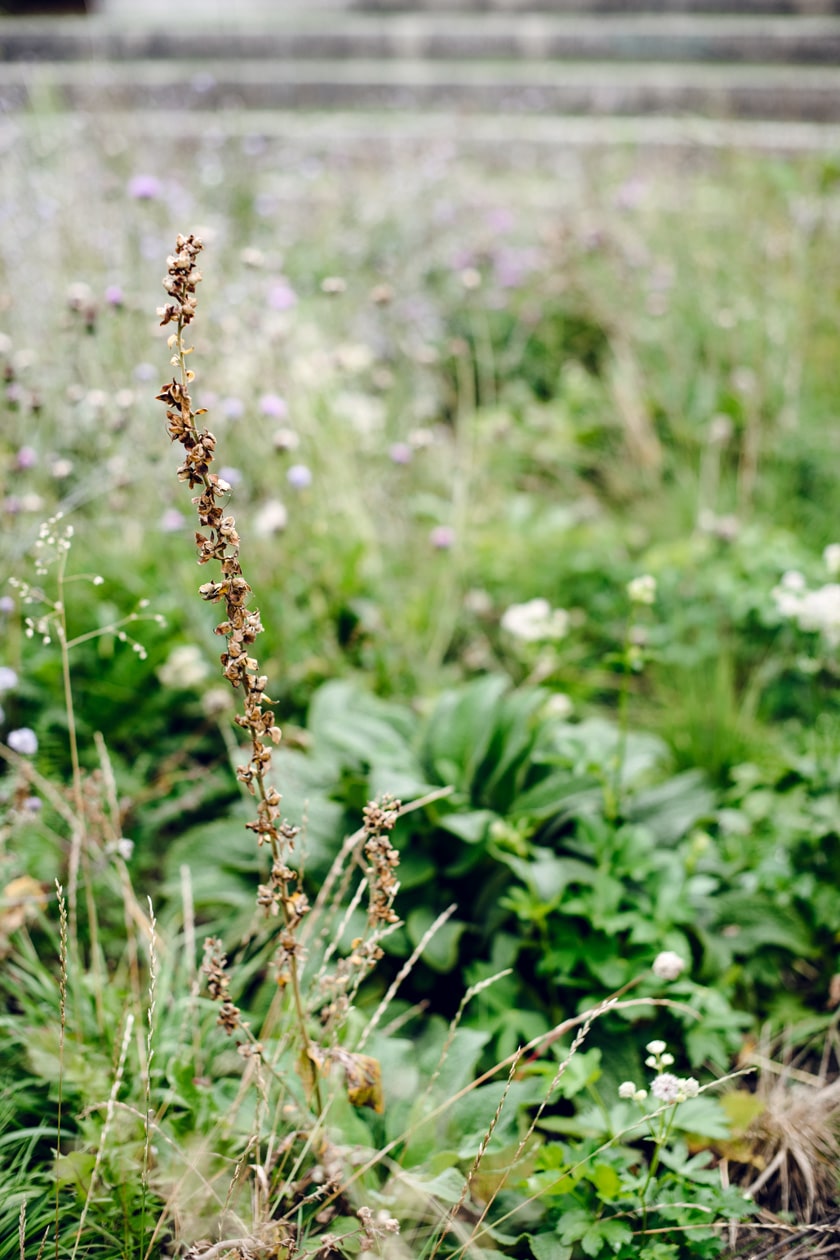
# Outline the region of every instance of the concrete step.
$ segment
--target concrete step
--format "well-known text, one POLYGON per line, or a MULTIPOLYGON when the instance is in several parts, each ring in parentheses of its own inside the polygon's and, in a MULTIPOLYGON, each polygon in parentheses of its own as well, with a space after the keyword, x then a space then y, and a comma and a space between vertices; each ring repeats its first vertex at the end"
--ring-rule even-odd
POLYGON ((388 61, 243 61, 84 63, 0 63, 0 110, 17 110, 34 104, 92 111, 226 109, 332 110, 449 110, 456 114, 495 112, 524 115, 703 116, 718 118, 840 123, 840 68, 674 64, 649 65, 600 63, 432 61, 403 59, 388 61))
MULTIPOLYGON (((459 12, 479 13, 498 12, 512 13, 541 11, 551 14, 597 14, 628 15, 640 12, 666 14, 707 14, 730 15, 735 11, 743 15, 840 15, 840 0, 307 0, 308 11, 335 11, 384 14, 429 12, 437 14, 459 12)), ((88 0, 88 11, 131 21, 135 25, 147 25, 164 14, 168 30, 199 19, 200 23, 230 20, 231 11, 235 9, 235 22, 246 21, 255 16, 264 21, 273 19, 284 6, 282 0, 197 0, 179 0, 177 7, 166 0, 88 0)))
POLYGON ((840 66, 840 16, 773 17, 634 14, 609 17, 500 12, 479 14, 418 12, 385 16, 359 13, 313 13, 311 9, 277 11, 269 22, 241 19, 229 27, 189 29, 127 26, 102 20, 36 22, 0 21, 0 61, 142 60, 149 59, 192 61, 204 59, 271 60, 427 59, 438 60, 529 60, 756 63, 840 66))
POLYGON ((87 133, 95 145, 112 132, 128 143, 148 143, 161 135, 162 125, 183 143, 199 142, 209 135, 271 144, 288 157, 288 176, 277 184, 279 194, 293 201, 312 196, 309 184, 300 180, 296 157, 309 157, 374 169, 412 160, 444 159, 475 160, 482 169, 515 174, 518 181, 537 182, 575 153, 628 151, 651 158, 714 158, 717 153, 746 152, 778 155, 835 154, 840 150, 840 125, 676 117, 538 116, 487 114, 453 115, 443 111, 408 112, 355 110, 318 112, 265 110, 218 112, 213 109, 171 113, 159 110, 110 111, 103 117, 78 113, 60 113, 31 119, 26 115, 0 114, 0 153, 11 147, 21 128, 35 127, 40 137, 68 134, 76 144, 87 133))

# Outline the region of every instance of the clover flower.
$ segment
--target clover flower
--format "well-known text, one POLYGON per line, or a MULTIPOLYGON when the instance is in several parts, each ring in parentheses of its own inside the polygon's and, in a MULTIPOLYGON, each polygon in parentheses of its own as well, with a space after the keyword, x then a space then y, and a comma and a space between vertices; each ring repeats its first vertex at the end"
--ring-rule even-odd
POLYGON ((266 501, 253 517, 253 527, 256 534, 262 537, 267 537, 283 531, 288 523, 288 510, 280 500, 275 499, 266 501))
POLYGON ((161 182, 156 176, 145 174, 137 174, 130 179, 127 190, 130 197, 136 200, 154 200, 160 197, 163 191, 161 182))
POLYGON ((823 561, 830 576, 835 577, 840 576, 840 543, 833 543, 826 546, 822 554, 823 561))
POLYGON ((456 536, 454 530, 449 526, 443 525, 439 525, 430 532, 429 540, 432 546, 437 550, 450 550, 454 544, 456 536))
POLYGON ((174 647, 167 659, 157 670, 158 677, 165 686, 187 690, 201 685, 210 672, 210 668, 198 647, 191 643, 174 647))
POLYGON ((797 571, 787 571, 778 584, 770 593, 781 615, 793 619, 802 631, 820 634, 828 650, 833 650, 840 646, 840 583, 829 583, 815 590, 809 590, 802 574, 797 571))
POLYGON ((275 393, 267 393, 262 395, 259 402, 260 410, 264 416, 276 419, 285 419, 288 414, 288 407, 286 402, 282 397, 275 393))
POLYGON ((187 523, 186 517, 175 508, 168 508, 163 514, 160 520, 160 528, 165 533, 173 533, 182 529, 187 523))
POLYGON ((287 472, 287 480, 289 485, 296 490, 301 490, 309 488, 312 483, 312 473, 308 466, 301 464, 295 464, 290 467, 287 472))
POLYGON ((680 955, 673 951, 662 951, 657 956, 652 965, 653 974, 658 978, 667 981, 676 980, 685 969, 687 965, 680 955))
POLYGON ((271 309, 278 312, 284 312, 291 309, 296 305, 298 300, 296 292, 285 278, 281 278, 270 287, 268 293, 268 303, 271 309))
POLYGON ((561 639, 567 634, 569 626, 569 614, 563 609, 553 609, 546 599, 539 597, 522 604, 515 604, 508 607, 502 616, 500 624, 502 629, 514 638, 526 642, 536 642, 561 639))
POLYGON ((11 690, 18 685, 18 677, 16 672, 11 668, 7 666, 0 666, 0 693, 11 690))
POLYGON ((657 587, 656 578, 649 574, 645 574, 633 578, 627 585, 627 593, 632 603, 642 605, 651 605, 655 602, 657 587))
POLYGON ((399 465, 406 465, 410 463, 413 457, 413 450, 410 444, 403 442, 396 442, 390 446, 388 453, 392 462, 399 465))
POLYGON ((36 754, 38 749, 38 741, 34 731, 28 727, 22 727, 9 732, 7 739, 8 746, 15 752, 23 756, 32 756, 36 754))

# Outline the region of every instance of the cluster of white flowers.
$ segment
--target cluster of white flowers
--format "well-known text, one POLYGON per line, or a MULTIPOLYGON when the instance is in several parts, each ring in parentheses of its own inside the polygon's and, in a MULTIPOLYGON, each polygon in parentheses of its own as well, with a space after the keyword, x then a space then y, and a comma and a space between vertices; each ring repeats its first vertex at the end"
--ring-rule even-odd
POLYGON ((662 1072, 653 1081, 651 1087, 651 1093, 658 1101, 668 1104, 676 1104, 697 1096, 699 1092, 699 1084, 695 1078, 679 1078, 670 1072, 662 1072))
MULTIPOLYGON (((648 1056, 645 1061, 645 1065, 655 1070, 657 1074, 650 1085, 650 1094, 660 1103, 674 1105, 698 1096, 700 1089, 698 1081, 694 1078, 680 1078, 666 1069, 674 1064, 674 1056, 667 1051, 666 1043, 661 1040, 654 1040, 647 1044, 648 1056)), ((619 1086, 618 1093, 620 1098, 642 1103, 648 1098, 648 1090, 637 1087, 634 1081, 625 1081, 619 1086)))
POLYGON ((502 616, 500 624, 502 629, 514 638, 527 642, 538 642, 562 639, 569 631, 569 613, 563 609, 554 609, 545 598, 538 597, 522 604, 515 604, 508 607, 502 616))
POLYGON ((651 605, 655 602, 657 590, 656 578, 649 574, 643 574, 632 579, 627 585, 627 593, 632 603, 642 605, 651 605))
MULTIPOLYGON (((814 590, 809 590, 804 576, 795 569, 785 573, 771 593, 779 612, 795 621, 801 630, 819 634, 829 649, 840 647, 840 583, 829 583, 814 590)), ((836 559, 840 564, 840 554, 836 559)))

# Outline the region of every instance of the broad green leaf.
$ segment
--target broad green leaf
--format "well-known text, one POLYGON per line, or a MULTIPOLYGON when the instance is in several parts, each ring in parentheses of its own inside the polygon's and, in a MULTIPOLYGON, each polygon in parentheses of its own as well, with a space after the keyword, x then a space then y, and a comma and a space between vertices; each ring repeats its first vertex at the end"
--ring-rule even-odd
POLYGON ((411 743, 415 720, 410 710, 396 704, 386 702, 364 691, 351 681, 337 680, 324 684, 315 694, 309 709, 308 727, 318 749, 326 749, 359 765, 392 765, 409 772, 420 782, 424 779, 413 753, 411 743))
POLYGON ((536 1260, 571 1260, 572 1248, 561 1242, 555 1235, 546 1234, 529 1235, 528 1240, 531 1251, 536 1260))
POLYGON ((624 810, 628 818, 644 823, 656 836, 658 840, 668 843, 677 841, 702 820, 711 817, 715 808, 715 793, 709 788, 701 771, 693 770, 672 777, 660 784, 635 792, 624 810))
POLYGON ((454 1168, 447 1168, 435 1176, 424 1177, 416 1173, 402 1172, 401 1181, 425 1198, 434 1198, 442 1202, 453 1204, 458 1202, 465 1184, 465 1179, 462 1173, 454 1168))
POLYGON ((456 771, 451 780, 460 790, 470 790, 476 769, 485 756, 493 731, 495 710, 501 697, 510 685, 508 678, 497 675, 488 675, 459 688, 444 692, 427 722, 422 749, 423 759, 438 771, 445 770, 445 781, 450 781, 450 772, 456 771))
POLYGON ((486 839, 491 826, 499 817, 496 813, 490 810, 474 810, 459 813, 454 811, 441 817, 440 824, 443 829, 460 838, 469 844, 479 844, 486 839))
MULTIPOLYGON (((437 929, 424 947, 422 955, 423 961, 435 970, 442 973, 450 972, 457 963, 460 937, 466 928, 466 924, 457 920, 450 919, 437 929)), ((419 907, 410 913, 406 921, 406 929, 413 945, 417 946, 436 918, 430 909, 419 907)))
POLYGON ((621 1179, 613 1166, 606 1164, 596 1164, 592 1169, 588 1178, 597 1190, 599 1198, 609 1201, 615 1198, 621 1190, 621 1179))

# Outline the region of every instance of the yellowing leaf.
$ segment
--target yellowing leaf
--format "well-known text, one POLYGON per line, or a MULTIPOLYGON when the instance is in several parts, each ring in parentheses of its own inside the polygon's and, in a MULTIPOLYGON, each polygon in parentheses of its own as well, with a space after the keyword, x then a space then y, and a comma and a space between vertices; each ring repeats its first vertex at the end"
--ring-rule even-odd
POLYGON ((8 937, 34 918, 37 911, 46 907, 47 899, 42 885, 32 877, 25 875, 14 879, 0 892, 0 957, 5 957, 12 951, 8 937))
POLYGON ((354 1107, 368 1107, 381 1114, 384 1109, 384 1101, 381 1078, 381 1066, 378 1060, 370 1056, 349 1052, 340 1047, 333 1047, 328 1056, 342 1067, 348 1099, 354 1107))

